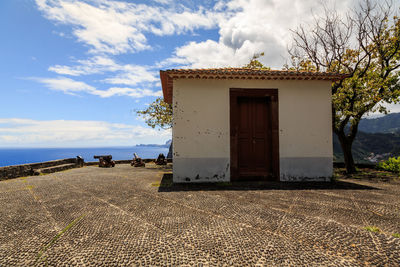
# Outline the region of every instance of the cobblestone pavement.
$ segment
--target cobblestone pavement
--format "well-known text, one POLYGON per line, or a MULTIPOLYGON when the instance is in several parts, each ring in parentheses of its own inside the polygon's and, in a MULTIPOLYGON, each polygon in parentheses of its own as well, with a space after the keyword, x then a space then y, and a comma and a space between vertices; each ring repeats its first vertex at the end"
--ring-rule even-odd
POLYGON ((146 168, 134 168, 129 165, 118 165, 114 168, 103 169, 93 166, 41 176, 14 179, 0 182, 0 266, 69 266, 74 265, 103 266, 155 265, 168 266, 185 265, 222 265, 231 266, 257 265, 348 266, 373 265, 400 266, 400 238, 393 236, 400 233, 400 184, 395 182, 387 183, 377 182, 343 181, 333 184, 262 184, 261 183, 171 186, 169 175, 162 175, 167 171, 150 165, 146 168), (364 228, 375 225, 376 232, 364 228))

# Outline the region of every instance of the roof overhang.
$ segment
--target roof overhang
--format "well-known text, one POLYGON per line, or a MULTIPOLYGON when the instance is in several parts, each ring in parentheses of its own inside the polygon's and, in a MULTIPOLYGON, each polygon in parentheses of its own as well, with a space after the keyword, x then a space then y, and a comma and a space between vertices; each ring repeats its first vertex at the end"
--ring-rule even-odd
POLYGON ((165 102, 172 104, 173 84, 173 80, 178 79, 226 79, 249 80, 316 80, 337 81, 348 77, 348 75, 344 74, 324 72, 313 72, 293 71, 275 70, 257 69, 235 68, 222 68, 220 69, 182 69, 160 70, 160 76, 164 99, 165 102))

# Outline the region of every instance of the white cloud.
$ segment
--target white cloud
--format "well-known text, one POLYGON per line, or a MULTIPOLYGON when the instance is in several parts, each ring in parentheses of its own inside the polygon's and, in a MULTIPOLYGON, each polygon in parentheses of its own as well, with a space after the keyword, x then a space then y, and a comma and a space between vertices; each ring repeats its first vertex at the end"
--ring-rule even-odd
MULTIPOLYGON (((320 14, 323 1, 306 0, 222 0, 215 3, 214 7, 207 10, 203 6, 187 3, 191 1, 176 2, 168 0, 153 0, 157 5, 131 3, 120 1, 79 0, 36 0, 37 6, 47 18, 55 22, 73 26, 73 35, 81 42, 89 46, 90 52, 95 53, 91 58, 84 60, 77 60, 74 66, 60 65, 51 66, 48 70, 63 75, 76 76, 96 74, 105 74, 101 81, 113 85, 107 90, 98 90, 89 85, 79 84, 68 78, 62 78, 42 80, 49 88, 66 92, 83 91, 104 97, 123 95, 134 97, 158 94, 146 89, 133 89, 128 87, 152 88, 159 83, 157 68, 182 66, 198 68, 205 67, 237 67, 248 63, 253 54, 264 52, 265 56, 260 59, 265 65, 280 68, 288 60, 287 47, 291 40, 290 29, 294 29, 301 23, 307 23, 313 21, 313 14, 320 14), (200 28, 206 29, 219 28, 219 39, 188 43, 176 48, 172 56, 152 66, 144 66, 133 64, 120 64, 111 58, 112 54, 120 54, 150 49, 147 34, 164 35, 180 34, 194 31, 200 28)), ((342 12, 353 5, 355 0, 327 1, 342 12)))
MULTIPOLYGON (((278 68, 282 67, 288 57, 287 52, 287 46, 290 44, 292 35, 290 29, 295 29, 298 25, 311 22, 314 19, 313 14, 319 14, 322 10, 322 3, 314 0, 234 0, 226 2, 219 2, 214 8, 222 12, 229 12, 229 16, 220 19, 218 24, 220 37, 218 41, 210 40, 199 42, 191 42, 176 49, 174 55, 170 58, 161 62, 160 66, 173 65, 179 65, 197 68, 206 67, 225 67, 229 66, 236 67, 245 65, 255 53, 265 52, 265 56, 260 59, 265 65, 278 68)), ((351 7, 355 0, 340 0, 329 3, 340 8, 339 12, 343 12, 347 7, 351 7)))
POLYGON ((118 72, 115 76, 103 79, 102 81, 111 84, 122 84, 132 86, 139 84, 146 83, 151 83, 158 82, 159 80, 157 72, 149 70, 146 66, 133 65, 129 64, 122 66, 121 72, 118 72))
POLYGON ((57 78, 32 78, 32 79, 44 84, 47 87, 52 90, 59 91, 61 91, 65 93, 74 94, 78 92, 89 92, 97 90, 92 86, 80 81, 76 81, 72 79, 63 77, 59 77, 57 78))
POLYGON ((122 67, 116 63, 111 58, 103 56, 95 56, 91 58, 86 60, 75 60, 79 64, 72 67, 63 65, 59 65, 51 66, 48 70, 59 74, 66 75, 74 76, 87 75, 108 72, 112 72, 116 71, 121 70, 122 67))
POLYGON ((69 94, 75 95, 79 92, 81 92, 99 96, 105 98, 115 96, 128 96, 134 98, 140 98, 148 96, 153 96, 158 97, 162 95, 162 91, 154 91, 149 89, 137 88, 130 88, 126 87, 122 88, 116 87, 112 87, 106 90, 99 90, 92 86, 80 81, 76 81, 72 79, 64 77, 59 77, 55 78, 30 78, 44 84, 47 87, 52 90, 59 91, 69 94))
POLYGON ((113 96, 128 96, 134 98, 140 98, 144 97, 149 96, 159 97, 162 96, 162 91, 157 91, 155 92, 151 90, 147 89, 139 89, 125 88, 113 87, 106 90, 96 90, 90 93, 97 95, 103 98, 105 98, 113 96))
POLYGON ((150 67, 146 66, 131 64, 119 64, 109 57, 98 55, 86 60, 76 60, 77 64, 75 66, 57 65, 49 67, 49 71, 64 75, 77 76, 95 74, 107 74, 108 77, 103 79, 103 82, 111 84, 121 84, 131 86, 135 86, 141 84, 148 86, 152 83, 159 81, 158 75, 156 71, 150 69, 150 67))
POLYGON ((136 125, 122 124, 99 121, 58 120, 52 120, 44 121, 16 118, 0 118, 0 146, 14 146, 33 147, 48 146, 50 143, 52 147, 69 145, 68 146, 76 145, 79 146, 97 146, 101 144, 105 146, 126 145, 132 145, 142 143, 163 143, 172 136, 170 130, 157 130, 136 125))
MULTIPOLYGON (((37 6, 47 18, 55 22, 73 26, 73 35, 81 42, 89 46, 91 52, 98 54, 120 54, 150 49, 153 44, 149 44, 147 34, 153 34, 162 36, 192 32, 197 29, 206 29, 219 28, 220 40, 207 40, 200 42, 190 42, 185 45, 177 47, 173 55, 156 66, 161 67, 169 66, 212 67, 241 66, 247 63, 254 53, 264 52, 265 56, 261 60, 266 66, 280 67, 287 61, 287 47, 292 39, 290 29, 294 29, 301 23, 307 23, 313 20, 313 14, 319 14, 322 10, 322 4, 334 6, 342 13, 354 4, 357 0, 332 0, 326 1, 300 0, 221 0, 216 2, 213 8, 206 9, 197 3, 189 1, 176 2, 168 0, 154 0, 146 4, 138 4, 120 1, 78 0, 36 0, 37 6)), ((106 71, 113 67, 115 62, 98 62, 102 57, 94 58, 90 60, 77 61, 83 66, 70 67, 57 65, 52 67, 48 70, 63 74, 75 76, 106 71)), ((126 73, 103 80, 115 84, 135 85, 134 81, 143 76, 126 73)), ((202 3, 210 5, 208 0, 202 3)))
POLYGON ((130 3, 117 1, 101 1, 91 0, 83 1, 61 0, 36 0, 37 5, 47 18, 58 23, 68 24, 74 26, 73 34, 80 41, 91 47, 90 52, 99 53, 119 54, 129 52, 136 52, 152 48, 147 42, 146 33, 152 33, 158 35, 163 35, 180 34, 200 28, 210 28, 215 27, 220 14, 208 11, 200 7, 196 12, 182 6, 177 10, 164 7, 130 3))
POLYGON ((155 2, 160 4, 167 5, 168 3, 168 5, 172 3, 174 1, 172 0, 152 0, 155 2))

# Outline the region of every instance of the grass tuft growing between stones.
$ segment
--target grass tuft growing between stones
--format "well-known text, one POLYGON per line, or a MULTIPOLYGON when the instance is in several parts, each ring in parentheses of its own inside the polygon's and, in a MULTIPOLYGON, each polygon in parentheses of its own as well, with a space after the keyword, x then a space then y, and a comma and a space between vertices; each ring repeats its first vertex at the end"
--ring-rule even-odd
POLYGON ((49 243, 44 246, 38 254, 36 258, 35 264, 36 264, 40 261, 45 261, 45 262, 47 266, 47 257, 45 256, 44 255, 47 250, 66 232, 84 217, 87 214, 83 214, 83 215, 79 217, 74 220, 63 229, 55 236, 52 239, 49 243))
POLYGON ((156 187, 160 187, 161 183, 162 182, 153 182, 151 185, 151 186, 156 187))
POLYGON ((394 237, 399 238, 400 238, 400 233, 395 233, 391 235, 394 237))
POLYGON ((368 227, 364 227, 364 229, 370 232, 378 233, 382 231, 377 227, 375 226, 366 226, 368 227))
POLYGON ((219 186, 223 187, 226 186, 230 186, 233 184, 230 182, 217 182, 216 185, 219 186))

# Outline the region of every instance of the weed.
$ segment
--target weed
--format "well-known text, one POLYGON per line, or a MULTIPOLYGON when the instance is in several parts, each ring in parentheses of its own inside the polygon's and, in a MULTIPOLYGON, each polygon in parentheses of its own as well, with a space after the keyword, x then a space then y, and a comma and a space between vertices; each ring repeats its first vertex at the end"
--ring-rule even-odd
POLYGON ((368 227, 364 227, 364 229, 371 232, 375 232, 376 233, 381 232, 381 231, 378 227, 374 226, 366 226, 368 227))
POLYGON ((215 184, 218 186, 230 186, 233 184, 230 182, 219 182, 215 184))
POLYGON ((337 181, 340 177, 341 175, 335 172, 331 178, 331 181, 337 181))
POLYGON ((375 175, 378 176, 387 176, 392 175, 386 172, 378 171, 380 172, 375 172, 375 175))
POLYGON ((160 187, 161 183, 159 182, 153 182, 151 185, 151 186, 156 187, 160 187))
POLYGON ((162 187, 160 188, 170 187, 172 186, 172 182, 167 182, 161 181, 163 182, 154 182, 150 185, 152 186, 155 187, 162 187))
POLYGON ((73 221, 69 224, 55 236, 53 238, 48 244, 44 246, 40 252, 38 254, 35 263, 38 263, 39 260, 44 260, 47 262, 47 257, 42 255, 47 251, 48 247, 49 248, 67 231, 83 218, 86 215, 84 214, 73 221), (43 259, 42 258, 43 256, 43 259))
POLYGON ((395 233, 391 235, 394 237, 399 238, 400 238, 400 233, 395 233))

